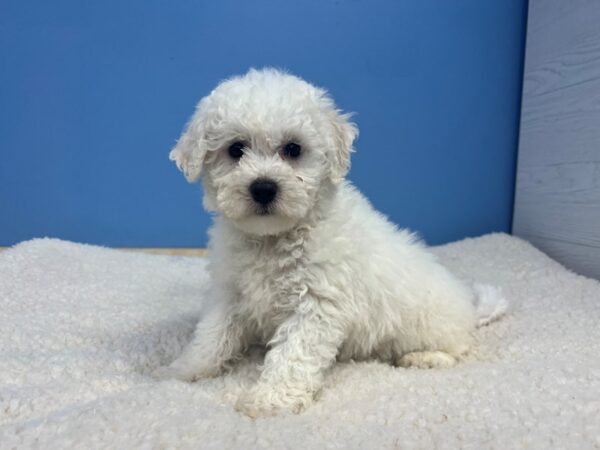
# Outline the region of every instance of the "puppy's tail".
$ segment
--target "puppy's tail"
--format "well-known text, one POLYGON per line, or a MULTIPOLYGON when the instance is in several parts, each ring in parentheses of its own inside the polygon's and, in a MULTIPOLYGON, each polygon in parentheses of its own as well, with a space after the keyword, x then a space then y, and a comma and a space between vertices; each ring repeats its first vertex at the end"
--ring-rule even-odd
POLYGON ((476 283, 472 286, 475 293, 475 304, 474 302, 476 317, 477 327, 485 326, 501 318, 508 310, 508 303, 499 287, 483 284, 476 283))

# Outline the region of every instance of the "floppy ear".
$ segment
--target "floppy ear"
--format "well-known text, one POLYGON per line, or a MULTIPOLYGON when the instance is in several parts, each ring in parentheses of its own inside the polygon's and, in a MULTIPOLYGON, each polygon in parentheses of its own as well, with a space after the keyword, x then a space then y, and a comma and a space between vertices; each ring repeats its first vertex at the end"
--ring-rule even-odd
POLYGON ((359 131, 356 125, 348 120, 353 114, 343 114, 337 110, 333 110, 331 116, 331 122, 334 133, 334 150, 331 154, 330 167, 330 179, 337 184, 345 177, 350 168, 350 155, 353 150, 352 144, 358 135, 359 131))
POLYGON ((169 156, 170 160, 175 161, 177 166, 184 174, 188 182, 194 182, 200 177, 204 160, 206 153, 206 147, 203 134, 204 127, 201 110, 202 102, 186 126, 182 134, 174 148, 170 151, 169 156))

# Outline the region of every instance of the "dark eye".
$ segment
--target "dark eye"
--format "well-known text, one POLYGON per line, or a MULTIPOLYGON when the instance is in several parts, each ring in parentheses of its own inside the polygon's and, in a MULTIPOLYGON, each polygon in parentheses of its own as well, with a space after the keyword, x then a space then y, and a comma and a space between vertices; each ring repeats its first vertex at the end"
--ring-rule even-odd
POLYGON ((294 159, 298 158, 300 156, 302 148, 299 144, 292 142, 285 144, 283 151, 285 156, 294 159))
POLYGON ((237 160, 241 158, 243 156, 244 152, 245 144, 242 142, 237 141, 232 144, 231 144, 228 150, 229 156, 233 159, 237 160))

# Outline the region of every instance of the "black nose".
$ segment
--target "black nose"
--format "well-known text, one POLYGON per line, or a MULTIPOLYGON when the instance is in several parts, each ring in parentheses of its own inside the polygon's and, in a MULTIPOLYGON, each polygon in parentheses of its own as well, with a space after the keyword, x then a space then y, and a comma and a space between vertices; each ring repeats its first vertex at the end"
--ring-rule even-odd
POLYGON ((276 183, 270 180, 262 179, 258 179, 249 186, 249 190, 254 201, 262 205, 266 205, 270 203, 275 199, 277 192, 278 188, 276 183))

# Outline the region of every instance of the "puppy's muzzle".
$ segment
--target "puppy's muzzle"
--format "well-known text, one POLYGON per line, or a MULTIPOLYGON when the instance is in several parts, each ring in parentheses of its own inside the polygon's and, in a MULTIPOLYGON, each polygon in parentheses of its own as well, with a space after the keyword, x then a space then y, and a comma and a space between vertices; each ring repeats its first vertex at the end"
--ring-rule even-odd
POLYGON ((266 179, 256 179, 249 187, 249 191, 254 201, 259 204, 264 206, 268 205, 273 202, 276 197, 278 190, 278 186, 274 181, 266 179))

